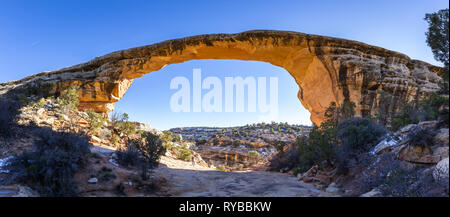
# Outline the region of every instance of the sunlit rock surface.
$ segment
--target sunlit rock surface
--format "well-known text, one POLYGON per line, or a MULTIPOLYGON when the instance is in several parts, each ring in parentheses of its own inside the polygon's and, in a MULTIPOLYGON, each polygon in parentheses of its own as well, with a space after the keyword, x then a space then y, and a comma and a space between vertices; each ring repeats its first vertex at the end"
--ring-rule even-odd
POLYGON ((0 84, 0 96, 17 87, 50 83, 52 92, 60 92, 69 85, 79 84, 80 109, 93 109, 99 112, 110 112, 114 107, 114 103, 121 99, 132 84, 133 80, 153 71, 156 71, 169 64, 178 63, 196 59, 228 59, 262 61, 284 68, 294 77, 299 87, 298 97, 306 109, 310 110, 312 123, 319 124, 324 120, 324 111, 332 101, 342 104, 346 99, 355 102, 357 115, 366 116, 376 113, 380 106, 380 89, 394 102, 388 109, 391 112, 397 110, 400 105, 417 100, 439 89, 438 83, 441 79, 436 73, 443 69, 418 60, 413 60, 404 54, 354 41, 295 32, 258 30, 234 34, 218 34, 202 35, 165 41, 151 45, 114 52, 81 64, 53 71, 36 74, 17 81, 0 84))

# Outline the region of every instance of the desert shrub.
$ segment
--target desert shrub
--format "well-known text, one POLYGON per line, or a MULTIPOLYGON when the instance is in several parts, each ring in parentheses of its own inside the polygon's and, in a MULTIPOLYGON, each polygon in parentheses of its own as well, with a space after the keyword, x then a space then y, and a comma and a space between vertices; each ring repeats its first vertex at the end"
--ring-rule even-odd
POLYGON ((279 150, 269 161, 270 163, 270 168, 273 170, 278 171, 281 169, 285 169, 289 170, 294 168, 298 166, 300 157, 299 156, 298 150, 296 145, 288 145, 286 151, 279 150))
POLYGON ((179 150, 177 154, 177 158, 181 160, 188 161, 190 161, 192 156, 192 153, 186 145, 183 145, 179 150))
POLYGON ((104 123, 106 120, 102 115, 90 109, 90 110, 87 111, 88 119, 89 120, 87 120, 90 126, 90 130, 92 134, 97 135, 98 135, 99 131, 103 126, 104 128, 104 123))
POLYGON ((430 96, 420 101, 417 106, 415 106, 408 104, 402 106, 398 114, 394 115, 390 124, 391 126, 390 130, 396 131, 409 124, 416 124, 421 121, 437 120, 443 123, 443 127, 448 127, 449 117, 449 112, 448 108, 449 104, 448 98, 434 93, 430 96))
POLYGON ((118 135, 123 135, 128 138, 132 135, 136 133, 136 124, 129 121, 129 117, 127 113, 122 113, 113 112, 111 116, 111 118, 110 122, 114 132, 118 135))
POLYGON ((347 119, 339 123, 338 128, 337 134, 342 144, 343 148, 359 153, 366 152, 370 150, 380 139, 384 135, 386 134, 386 129, 381 126, 376 124, 369 119, 356 117, 347 119))
POLYGON ((36 142, 34 151, 26 151, 11 160, 9 167, 14 175, 13 179, 23 182, 33 187, 44 196, 77 196, 77 191, 76 184, 73 180, 73 176, 78 169, 86 165, 90 152, 88 139, 84 136, 77 135, 65 132, 55 132, 48 128, 34 130, 34 134, 39 138, 36 142))
POLYGON ((435 133, 432 129, 416 126, 415 128, 411 129, 408 133, 406 137, 408 139, 408 143, 412 145, 422 146, 423 147, 430 146, 434 145, 433 140, 435 133))
POLYGON ((35 101, 32 105, 32 107, 37 108, 42 108, 45 104, 46 103, 44 98, 40 98, 39 100, 35 101))
POLYGON ((390 171, 385 178, 384 182, 380 187, 383 196, 402 197, 448 197, 448 183, 445 185, 434 180, 430 174, 422 174, 424 173, 423 169, 407 169, 399 167, 390 171))
POLYGON ((367 192, 381 185, 385 182, 387 174, 391 171, 395 169, 400 167, 400 161, 396 158, 394 154, 390 153, 381 155, 377 158, 376 156, 369 156, 365 159, 370 165, 360 166, 364 168, 360 172, 356 174, 354 179, 351 181, 351 185, 355 187, 355 191, 354 194, 359 195, 367 192))
POLYGON ((197 140, 196 145, 202 145, 206 144, 207 141, 204 139, 202 139, 198 141, 197 140))
POLYGON ((338 169, 338 173, 347 173, 349 165, 348 166, 349 159, 354 159, 358 160, 358 158, 361 154, 366 153, 379 142, 382 136, 386 134, 386 129, 383 127, 366 118, 357 118, 353 118, 347 119, 338 124, 338 130, 337 134, 340 141, 339 145, 335 146, 336 160, 335 165, 338 169))
POLYGON ((163 135, 160 136, 161 141, 162 139, 163 145, 167 150, 172 150, 173 148, 173 142, 175 138, 178 138, 173 136, 175 135, 170 131, 163 131, 163 135))
POLYGON ((77 110, 77 106, 79 105, 78 93, 77 92, 78 87, 74 85, 73 85, 68 88, 69 89, 64 90, 61 94, 57 99, 58 104, 63 107, 69 107, 70 109, 77 110))
POLYGON ((119 139, 120 139, 118 135, 113 133, 111 136, 111 143, 116 147, 120 146, 119 145, 119 139))
POLYGON ((252 151, 254 150, 248 152, 248 153, 250 161, 254 162, 255 163, 257 162, 260 157, 260 154, 256 151, 252 151))
POLYGON ((424 120, 437 120, 440 122, 442 122, 443 126, 441 127, 448 127, 449 123, 449 102, 448 97, 444 97, 444 96, 434 93, 429 97, 425 99, 424 99, 419 103, 420 109, 424 115, 424 120))
POLYGON ((157 166, 158 166, 160 157, 164 154, 166 150, 162 143, 158 135, 148 132, 147 132, 142 135, 142 138, 136 139, 130 139, 127 144, 126 151, 125 155, 119 150, 117 153, 118 156, 122 154, 127 157, 130 157, 130 162, 133 162, 133 165, 141 166, 142 172, 142 179, 147 181, 148 175, 148 170, 151 170, 157 166), (136 157, 136 152, 138 153, 138 157, 136 157))
POLYGON ((15 129, 17 125, 16 123, 18 114, 19 112, 20 104, 16 101, 7 100, 3 99, 0 99, 0 137, 7 138, 12 137, 15 133, 15 129))
POLYGON ((419 122, 418 113, 418 112, 412 105, 408 104, 401 106, 400 112, 396 115, 393 116, 390 124, 390 128, 392 131, 396 131, 409 124, 415 124, 419 122))
POLYGON ((378 188, 383 196, 405 197, 448 196, 448 183, 440 183, 434 180, 430 172, 426 173, 427 167, 422 168, 408 169, 404 167, 394 153, 386 153, 379 156, 367 156, 364 160, 368 163, 365 165, 360 165, 363 169, 356 168, 357 172, 350 184, 355 187, 354 195, 359 195, 367 192, 375 188, 378 188))
POLYGON ((316 164, 322 167, 331 166, 335 158, 335 154, 334 149, 336 133, 334 127, 326 127, 322 126, 319 128, 315 126, 311 131, 308 137, 301 137, 297 138, 297 143, 298 151, 300 159, 299 164, 299 171, 303 172, 307 170, 312 166, 316 164))
POLYGON ((140 156, 140 154, 137 148, 133 145, 128 145, 127 147, 123 147, 117 150, 116 153, 118 163, 123 166, 128 167, 139 167, 141 164, 142 160, 140 156))
POLYGON ((216 168, 216 170, 223 171, 223 172, 227 172, 228 170, 224 167, 226 166, 220 165, 219 164, 216 168))

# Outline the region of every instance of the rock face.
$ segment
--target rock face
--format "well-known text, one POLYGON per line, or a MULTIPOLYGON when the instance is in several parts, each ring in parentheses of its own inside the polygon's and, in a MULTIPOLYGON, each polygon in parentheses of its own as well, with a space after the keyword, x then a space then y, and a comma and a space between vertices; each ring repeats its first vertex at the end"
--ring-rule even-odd
POLYGON ((294 77, 299 87, 298 97, 306 109, 311 112, 311 120, 316 124, 320 124, 324 119, 324 111, 333 100, 340 106, 346 99, 356 103, 356 115, 363 116, 376 113, 381 105, 381 90, 385 93, 385 97, 392 99, 394 103, 387 108, 388 112, 396 111, 401 104, 415 101, 439 89, 437 83, 442 79, 435 74, 443 69, 418 60, 413 60, 403 54, 359 42, 335 38, 283 31, 249 31, 236 34, 220 34, 202 35, 166 41, 151 45, 114 52, 81 64, 54 71, 36 74, 17 81, 0 84, 0 96, 15 88, 50 83, 52 92, 58 93, 69 85, 80 85, 79 93, 80 109, 93 109, 99 112, 108 112, 114 108, 114 103, 121 99, 134 80, 150 72, 159 70, 166 65, 197 59, 228 59, 262 61, 284 68, 294 77))

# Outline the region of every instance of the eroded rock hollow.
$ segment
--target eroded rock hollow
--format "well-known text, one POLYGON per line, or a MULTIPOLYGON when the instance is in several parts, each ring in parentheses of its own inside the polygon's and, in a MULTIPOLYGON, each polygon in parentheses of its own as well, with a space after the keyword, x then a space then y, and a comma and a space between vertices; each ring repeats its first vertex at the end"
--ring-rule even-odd
POLYGON ((115 102, 121 99, 132 84, 133 80, 153 71, 156 71, 169 64, 178 63, 196 59, 225 59, 263 61, 286 69, 294 78, 299 87, 298 98, 306 109, 310 111, 312 123, 319 124, 324 120, 324 111, 332 101, 341 104, 346 100, 356 103, 356 115, 361 116, 376 115, 386 96, 393 100, 387 109, 392 113, 405 103, 413 103, 439 89, 438 83, 441 79, 437 74, 442 68, 417 60, 413 60, 403 54, 355 41, 286 31, 249 31, 236 34, 218 34, 202 35, 165 41, 151 45, 117 51, 81 64, 53 71, 39 73, 20 80, 0 84, 0 96, 17 88, 49 83, 53 92, 57 93, 74 84, 80 86, 79 93, 80 109, 91 109, 105 113, 113 110, 115 102), (380 97, 383 91, 384 97, 380 97))

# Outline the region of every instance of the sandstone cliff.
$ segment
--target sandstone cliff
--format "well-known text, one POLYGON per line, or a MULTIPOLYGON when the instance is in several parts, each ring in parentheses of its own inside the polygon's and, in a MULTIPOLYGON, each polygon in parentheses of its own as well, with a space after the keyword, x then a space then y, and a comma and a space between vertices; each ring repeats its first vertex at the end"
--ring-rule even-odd
POLYGON ((323 113, 332 100, 340 104, 347 100, 355 102, 357 115, 365 116, 377 113, 381 104, 380 100, 381 90, 395 102, 388 107, 389 112, 396 111, 401 104, 413 102, 439 89, 438 82, 442 79, 436 75, 440 68, 418 60, 413 60, 403 54, 359 42, 335 38, 283 31, 250 31, 236 34, 220 34, 202 35, 166 41, 151 45, 114 52, 81 64, 53 71, 39 73, 20 80, 0 84, 0 95, 22 88, 49 84, 51 92, 57 94, 69 85, 80 85, 79 93, 80 109, 93 109, 99 112, 108 112, 114 108, 114 103, 122 98, 134 79, 173 63, 179 63, 195 59, 229 59, 263 61, 285 68, 295 79, 299 87, 298 97, 306 109, 311 112, 311 120, 317 125, 323 121, 323 113))

